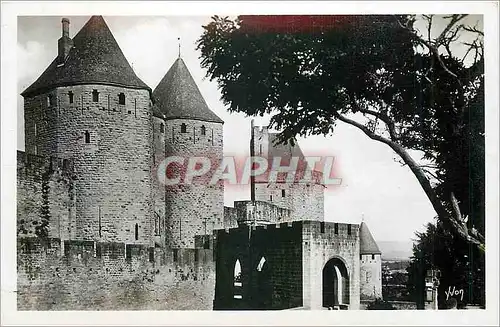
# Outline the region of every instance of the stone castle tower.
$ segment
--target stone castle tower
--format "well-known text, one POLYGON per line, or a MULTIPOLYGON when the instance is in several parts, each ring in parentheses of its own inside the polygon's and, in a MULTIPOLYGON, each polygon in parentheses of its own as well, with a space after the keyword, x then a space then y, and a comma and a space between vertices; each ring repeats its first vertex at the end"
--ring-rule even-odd
MULTIPOLYGON (((200 157, 209 159, 211 168, 222 160, 223 152, 223 121, 209 109, 188 69, 180 56, 171 67, 155 89, 153 95, 156 102, 154 124, 155 142, 155 161, 167 157, 178 157, 183 159, 186 166, 189 158, 200 157)), ((166 226, 168 245, 174 248, 194 247, 195 235, 211 235, 213 230, 222 227, 223 219, 223 203, 224 189, 222 183, 210 184, 211 175, 207 173, 206 178, 192 178, 192 184, 186 181, 188 177, 182 170, 178 172, 184 177, 185 183, 174 185, 167 185, 154 201, 165 205, 165 217, 168 217, 166 226), (163 190, 165 202, 163 202, 163 190)))
POLYGON ((361 300, 373 300, 378 298, 382 298, 382 283, 381 260, 381 252, 377 244, 367 226, 365 222, 362 222, 359 229, 360 247, 360 296, 361 300))
POLYGON ((71 239, 93 240, 149 244, 151 240, 152 204, 152 185, 150 171, 152 156, 152 122, 151 89, 134 73, 102 17, 94 15, 76 35, 72 40, 69 36, 69 20, 62 19, 62 35, 58 43, 58 55, 36 81, 23 92, 24 102, 26 152, 42 156, 70 159, 74 162, 76 179, 74 184, 75 206, 69 210, 61 225, 62 234, 71 239))
POLYGON ((213 228, 220 228, 223 220, 223 185, 219 183, 213 185, 194 179, 192 184, 185 183, 184 172, 179 185, 165 186, 158 177, 165 157, 177 156, 186 159, 180 163, 186 165, 190 157, 206 157, 217 163, 222 159, 223 137, 223 121, 210 110, 182 59, 177 59, 153 92, 132 70, 102 16, 92 16, 74 38, 70 38, 68 18, 62 19, 62 35, 58 43, 58 55, 37 80, 23 92, 25 117, 26 152, 37 155, 72 160, 76 178, 74 184, 75 203, 64 216, 57 218, 61 221, 59 234, 66 239, 89 240, 107 242, 121 242, 177 248, 195 248, 195 235, 211 235, 213 228))
MULTIPOLYGON (((314 170, 310 183, 287 183, 285 175, 278 174, 276 182, 270 182, 266 175, 257 176, 251 180, 251 196, 253 201, 267 201, 279 207, 291 210, 290 215, 287 219, 288 221, 307 220, 324 221, 324 187, 321 174, 314 170)), ((251 155, 266 158, 271 167, 274 158, 281 158, 281 167, 291 166, 292 157, 298 158, 299 163, 298 166, 299 173, 296 174, 296 181, 301 180, 305 167, 302 165, 305 163, 303 152, 298 144, 282 144, 277 141, 277 137, 278 133, 269 132, 268 127, 253 126, 252 122, 250 148, 251 155)))

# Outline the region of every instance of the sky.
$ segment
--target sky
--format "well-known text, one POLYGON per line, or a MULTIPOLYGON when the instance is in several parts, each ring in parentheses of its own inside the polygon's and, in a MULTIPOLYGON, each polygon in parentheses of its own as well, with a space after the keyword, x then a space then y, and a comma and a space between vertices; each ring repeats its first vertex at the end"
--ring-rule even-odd
MULTIPOLYGON (((339 122, 333 134, 328 136, 314 136, 297 139, 305 155, 334 155, 338 176, 343 179, 340 186, 328 188, 325 193, 325 221, 359 223, 363 220, 367 223, 376 241, 388 241, 409 242, 426 223, 433 220, 435 213, 429 201, 412 173, 395 160, 396 156, 388 146, 371 140, 356 128, 339 122)), ((196 49, 196 41, 203 32, 202 26, 210 22, 210 16, 143 16, 103 16, 126 57, 137 75, 153 90, 178 56, 179 36, 181 47, 181 54, 209 107, 224 120, 224 155, 249 156, 250 123, 252 118, 241 114, 229 113, 220 100, 220 94, 215 81, 211 82, 205 76, 206 72, 200 66, 199 53, 196 49)), ((36 79, 57 55, 57 41, 61 34, 61 16, 43 16, 31 17, 18 17, 17 60, 17 90, 19 94, 36 79)), ((19 95, 17 103, 17 149, 24 150, 23 98, 19 95)), ((225 190, 225 206, 232 206, 233 201, 250 199, 249 186, 238 189, 233 188, 225 190)), ((70 37, 74 37, 90 16, 67 16, 70 20, 70 37)), ((255 117, 255 125, 267 125, 270 117, 255 117)), ((470 20, 481 19, 476 16, 470 20)))

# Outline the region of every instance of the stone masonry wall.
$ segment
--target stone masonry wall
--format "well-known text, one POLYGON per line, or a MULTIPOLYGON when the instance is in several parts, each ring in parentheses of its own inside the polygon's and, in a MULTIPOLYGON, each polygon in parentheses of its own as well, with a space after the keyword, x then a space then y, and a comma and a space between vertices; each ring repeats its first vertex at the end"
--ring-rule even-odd
POLYGON ((149 91, 145 90, 102 85, 77 85, 57 88, 47 93, 25 99, 25 134, 27 152, 73 159, 77 178, 75 182, 76 208, 76 238, 87 240, 116 241, 149 244, 152 238, 153 212, 151 177, 152 145, 152 120, 149 91), (119 93, 125 94, 125 104, 119 104, 119 93), (98 101, 93 101, 93 89, 99 92, 98 101), (71 92, 74 96, 71 104, 71 92))
MULTIPOLYGON (((253 225, 266 224, 274 224, 289 221, 288 218, 291 215, 290 210, 280 207, 265 201, 255 201, 246 200, 242 201, 234 201, 234 208, 229 208, 225 209, 225 216, 227 213, 228 217, 224 219, 229 221, 234 218, 239 224, 246 223, 253 225)), ((237 223, 234 227, 238 227, 237 223)), ((229 229, 229 226, 225 227, 229 229)))
POLYGON ((311 220, 320 221, 324 221, 324 189, 323 185, 313 183, 309 184, 297 183, 273 183, 270 185, 267 183, 255 183, 255 190, 256 200, 268 202, 280 207, 289 209, 292 213, 285 219, 288 221, 311 220))
POLYGON ((302 306, 302 247, 301 243, 302 231, 300 222, 273 224, 262 226, 254 226, 242 225, 238 228, 216 231, 215 251, 216 259, 216 286, 214 310, 237 309, 284 309, 302 306), (241 290, 237 290, 234 283, 235 264, 238 259, 241 266, 241 290), (236 291, 242 295, 241 299, 233 298, 236 291), (259 264, 264 257, 265 261, 259 272, 259 264))
POLYGON ((215 282, 214 266, 212 258, 212 250, 196 249, 175 250, 165 252, 138 244, 110 243, 102 243, 87 241, 62 241, 58 239, 50 239, 48 243, 42 244, 38 238, 18 238, 18 255, 17 259, 18 277, 17 302, 18 310, 211 310, 213 305, 215 282))
POLYGON ((238 222, 237 218, 238 216, 238 212, 236 208, 234 207, 230 207, 224 206, 224 221, 223 228, 237 228, 238 226, 238 222))
POLYGON ((162 172, 159 169, 165 157, 165 121, 162 119, 157 117, 153 117, 153 164, 151 170, 153 201, 154 219, 153 234, 155 238, 155 243, 165 247, 166 241, 165 197, 165 184, 161 182, 161 180, 157 174, 162 172))
POLYGON ((359 284, 360 267, 359 256, 359 225, 311 221, 303 221, 303 271, 304 285, 303 289, 304 307, 308 309, 320 309, 322 306, 323 283, 322 276, 323 269, 329 260, 333 258, 337 258, 344 262, 348 272, 350 296, 349 305, 349 310, 358 310, 360 305, 359 284))
POLYGON ((377 298, 382 298, 382 282, 381 259, 381 254, 365 254, 360 256, 361 261, 360 264, 360 296, 361 300, 373 300, 377 298))
MULTIPOLYGON (((312 183, 306 183, 300 182, 304 176, 306 169, 304 160, 300 159, 298 165, 298 170, 295 176, 295 182, 286 182, 287 173, 279 173, 276 182, 269 183, 269 174, 272 164, 274 158, 269 157, 269 153, 274 152, 270 148, 274 144, 270 144, 268 127, 253 127, 253 144, 250 145, 255 156, 267 158, 268 162, 268 171, 262 175, 256 176, 252 187, 255 195, 255 200, 264 201, 277 205, 277 206, 291 210, 291 214, 285 219, 288 221, 311 220, 324 221, 324 187, 322 184, 322 175, 316 171, 312 175, 312 183)), ((300 154, 287 152, 288 153, 281 153, 281 165, 286 166, 291 164, 287 161, 293 156, 297 156, 300 154)))
MULTIPOLYGON (((183 165, 175 164, 168 165, 167 174, 169 179, 180 177, 180 182, 175 185, 166 185, 166 201, 167 235, 168 245, 173 248, 194 248, 195 235, 210 235, 214 229, 223 228, 224 218, 224 186, 222 182, 210 183, 223 156, 223 124, 192 120, 174 119, 166 121, 165 140, 167 156, 178 156, 182 158, 183 165), (192 183, 188 184, 185 179, 185 173, 188 162, 191 157, 207 157, 211 162, 211 170, 201 177, 195 177, 192 183), (186 133, 181 132, 182 124, 186 124, 186 133), (205 129, 205 135, 201 134, 203 125, 205 129)), ((195 170, 202 169, 201 164, 195 170)))
POLYGON ((57 158, 43 157, 18 151, 17 156, 17 225, 18 237, 32 237, 45 233, 46 237, 57 237, 68 239, 75 234, 75 208, 74 181, 75 177, 71 160, 65 160, 57 158), (40 234, 41 229, 45 231, 40 234))

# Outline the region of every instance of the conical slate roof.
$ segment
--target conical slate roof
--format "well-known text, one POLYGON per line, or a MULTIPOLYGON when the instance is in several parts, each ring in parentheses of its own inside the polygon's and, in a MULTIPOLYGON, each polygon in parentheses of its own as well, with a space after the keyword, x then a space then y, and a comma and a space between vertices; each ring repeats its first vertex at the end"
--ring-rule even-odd
POLYGON ((377 244, 367 226, 363 221, 360 226, 359 234, 360 236, 360 254, 381 254, 381 252, 377 244))
POLYGON ((151 90, 142 80, 138 78, 129 64, 112 34, 102 16, 92 16, 73 39, 73 47, 69 52, 65 62, 62 66, 57 57, 34 83, 25 90, 21 95, 25 96, 40 93, 47 89, 59 86, 73 85, 78 84, 103 84, 120 86, 134 88, 151 90))
POLYGON ((212 112, 209 108, 197 86, 193 78, 183 60, 179 57, 174 63, 160 82, 153 92, 153 96, 155 100, 157 108, 166 119, 173 119, 177 118, 198 120, 210 122, 224 123, 214 112, 212 112))

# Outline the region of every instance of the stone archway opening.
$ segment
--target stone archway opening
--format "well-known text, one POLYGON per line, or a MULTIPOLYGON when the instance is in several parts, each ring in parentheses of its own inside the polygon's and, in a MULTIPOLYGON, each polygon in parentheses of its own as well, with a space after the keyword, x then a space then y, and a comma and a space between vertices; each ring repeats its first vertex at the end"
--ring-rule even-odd
POLYGON ((233 299, 240 300, 242 299, 242 287, 241 272, 242 274, 241 268, 241 264, 239 260, 240 259, 237 259, 234 266, 233 275, 233 299))
POLYGON ((323 285, 322 294, 323 298, 322 303, 322 307, 337 309, 345 309, 348 307, 350 299, 349 288, 349 276, 347 268, 343 261, 338 258, 331 258, 325 265, 322 272, 323 278, 323 285))

